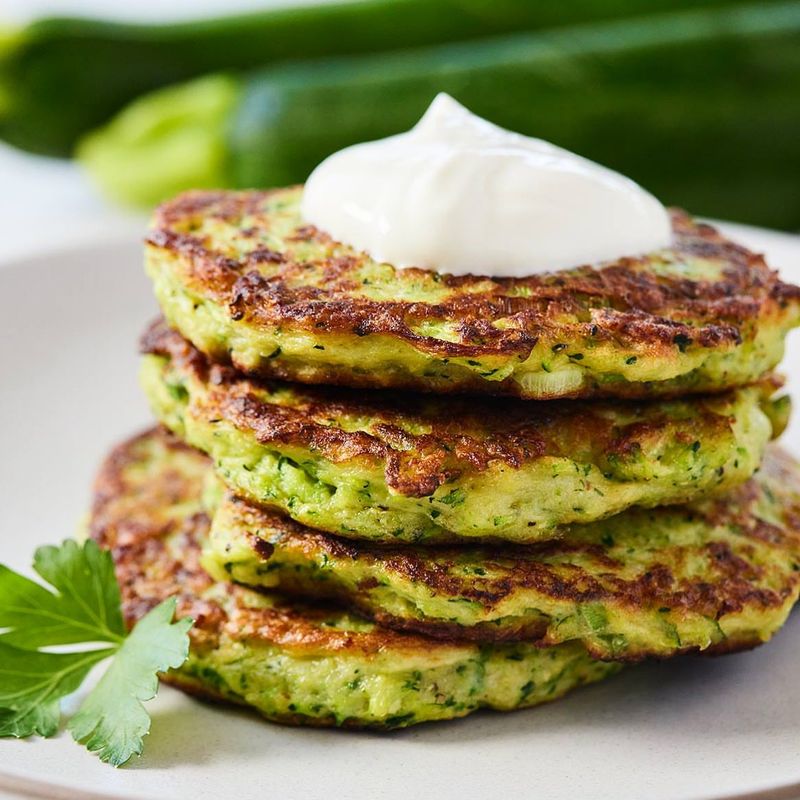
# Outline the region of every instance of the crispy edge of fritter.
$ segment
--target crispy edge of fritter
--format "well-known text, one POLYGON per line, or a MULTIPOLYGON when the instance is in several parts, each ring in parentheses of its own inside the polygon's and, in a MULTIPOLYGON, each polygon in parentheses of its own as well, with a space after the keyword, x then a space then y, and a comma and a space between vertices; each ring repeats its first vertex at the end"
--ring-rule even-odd
POLYGON ((188 481, 177 472, 145 483, 137 489, 126 478, 126 470, 140 461, 139 449, 155 436, 160 437, 167 448, 185 451, 205 466, 207 458, 162 429, 146 431, 116 446, 102 465, 96 479, 89 525, 89 536, 112 553, 122 594, 124 615, 129 626, 167 597, 176 596, 179 616, 190 616, 196 621, 190 635, 200 646, 213 641, 222 629, 233 640, 257 640, 284 648, 300 657, 316 653, 357 652, 371 656, 387 649, 413 650, 462 646, 454 641, 436 642, 424 637, 377 627, 367 632, 344 631, 316 625, 330 616, 331 608, 324 604, 296 610, 293 603, 266 609, 249 607, 239 601, 248 591, 232 584, 225 585, 225 592, 232 601, 229 608, 201 596, 216 583, 200 566, 200 542, 208 533, 209 517, 199 509, 203 482, 188 481), (162 509, 197 499, 198 512, 188 517, 177 530, 163 520, 162 509), (169 535, 179 536, 181 559, 172 556, 162 540, 169 535), (147 575, 143 571, 143 563, 148 565, 147 575))
MULTIPOLYGON (((258 400, 256 390, 272 391, 278 384, 244 376, 232 368, 214 363, 161 319, 150 325, 140 341, 140 352, 169 359, 171 367, 207 388, 201 407, 204 418, 225 420, 239 430, 252 434, 260 445, 295 448, 315 453, 334 464, 360 459, 381 470, 387 487, 398 494, 414 498, 431 497, 441 486, 485 472, 496 463, 517 471, 547 456, 565 457, 564 453, 591 442, 591 462, 602 471, 617 474, 669 430, 688 448, 698 440, 713 443, 731 431, 735 421, 719 404, 737 398, 736 392, 759 391, 764 402, 783 384, 777 376, 765 378, 756 389, 740 388, 721 395, 698 396, 691 399, 691 419, 672 420, 667 412, 669 400, 633 401, 560 401, 538 402, 502 398, 444 398, 377 392, 368 393, 331 387, 291 386, 298 403, 292 406, 258 400), (323 421, 354 416, 374 420, 374 434, 364 430, 350 431, 323 421), (425 433, 415 434, 406 431, 409 421, 427 428, 425 433), (620 426, 622 416, 631 418, 620 426)), ((632 479, 620 474, 620 484, 632 479)))
MULTIPOLYGON (((193 287, 229 310, 231 319, 262 327, 332 334, 389 336, 435 358, 466 358, 499 355, 526 358, 537 343, 592 340, 600 344, 646 346, 651 358, 675 356, 676 344, 712 349, 729 348, 740 344, 744 326, 782 315, 787 305, 800 305, 800 288, 781 281, 760 256, 730 241, 709 225, 695 222, 686 212, 672 210, 675 245, 666 252, 679 261, 699 257, 717 259, 725 263, 724 280, 706 281, 660 277, 642 270, 649 257, 625 258, 599 266, 516 279, 442 275, 419 269, 394 269, 394 279, 453 289, 450 298, 436 303, 360 298, 351 274, 369 260, 366 255, 333 240, 324 232, 300 223, 287 241, 319 246, 325 282, 322 288, 303 284, 304 263, 287 260, 284 254, 259 247, 240 260, 191 232, 193 222, 207 215, 235 224, 245 216, 253 223, 242 235, 256 237, 264 202, 277 195, 299 193, 301 187, 265 192, 188 192, 158 207, 146 241, 147 247, 174 260, 193 287), (461 341, 450 341, 417 332, 425 322, 457 321, 461 341), (278 274, 266 279, 254 267, 267 262, 281 265, 278 274), (513 317, 516 325, 497 329, 493 322, 513 317), (579 321, 591 308, 597 312, 589 323, 579 321)), ((503 387, 478 379, 474 385, 489 384, 488 391, 503 391, 503 387)), ((268 229, 268 217, 261 222, 268 229)))
MULTIPOLYGON (((88 535, 112 553, 120 585, 126 623, 131 627, 143 614, 168 597, 177 597, 177 617, 193 616, 194 626, 190 631, 193 652, 216 649, 221 640, 278 647, 282 653, 296 659, 354 656, 372 658, 431 655, 434 669, 438 658, 447 663, 448 654, 475 659, 484 651, 468 641, 437 641, 418 635, 373 627, 365 631, 332 628, 319 624, 342 611, 318 603, 306 606, 288 600, 285 606, 254 607, 242 599, 253 591, 214 582, 199 566, 199 539, 207 534, 209 518, 203 513, 180 512, 177 524, 168 522, 170 509, 200 500, 203 481, 177 470, 160 472, 157 479, 128 479, 128 469, 147 465, 147 453, 141 451, 154 441, 195 461, 202 472, 208 462, 204 456, 183 444, 163 429, 148 430, 118 445, 104 461, 97 476, 88 535), (199 596, 212 588, 224 588, 224 604, 199 596), (163 540, 178 537, 167 546, 163 540)), ((255 707, 271 721, 294 725, 391 729, 418 722, 407 718, 365 719, 266 711, 255 707)), ((220 690, 189 671, 172 671, 161 678, 189 693, 209 700, 254 706, 230 688, 220 690)), ((591 660, 581 647, 562 652, 580 668, 571 689, 613 674, 620 666, 591 660)), ((550 696, 538 697, 536 703, 546 703, 564 694, 564 688, 550 696)), ((446 719, 467 714, 477 706, 441 718, 446 719)), ((511 708, 526 708, 524 700, 511 708)))
MULTIPOLYGON (((711 538, 705 547, 720 573, 715 581, 705 574, 701 580, 682 579, 673 587, 674 577, 667 565, 655 564, 634 581, 615 580, 612 590, 580 568, 568 579, 530 557, 585 551, 606 564, 610 574, 620 563, 608 554, 608 546, 567 539, 526 546, 469 547, 474 563, 514 562, 515 566, 501 577, 489 579, 453 575, 452 568, 464 551, 454 547, 402 547, 355 543, 304 526, 277 512, 269 511, 227 492, 222 500, 232 512, 233 521, 245 532, 255 558, 268 562, 276 546, 253 532, 257 530, 271 530, 284 556, 293 550, 312 560, 319 553, 335 562, 344 559, 378 567, 377 571, 395 573, 401 581, 424 585, 432 594, 468 600, 489 612, 520 590, 532 590, 550 600, 605 604, 616 611, 667 608, 680 613, 682 608, 718 620, 754 605, 766 612, 784 610, 795 603, 800 589, 800 573, 787 568, 785 585, 780 592, 757 584, 760 569, 732 550, 728 543, 711 538), (437 563, 430 563, 429 553, 436 555, 437 563)), ((759 518, 753 509, 764 489, 757 477, 722 498, 693 505, 690 513, 702 517, 711 529, 735 525, 743 535, 742 550, 748 550, 748 540, 774 547, 794 562, 800 560, 800 466, 779 447, 773 444, 762 469, 767 478, 779 490, 785 524, 782 528, 759 518)), ((381 609, 368 595, 377 584, 377 576, 352 593, 327 580, 319 589, 382 625, 443 639, 467 639, 480 642, 537 641, 548 647, 561 642, 552 636, 547 617, 522 618, 499 625, 490 619, 471 626, 430 618, 399 617, 381 609)), ((755 647, 765 640, 754 630, 752 636, 730 637, 711 645, 704 653, 719 654, 755 647)), ((663 657, 658 651, 632 650, 614 658, 633 661, 648 657, 663 657)), ((610 657, 586 640, 584 644, 595 658, 610 657)), ((700 650, 693 645, 675 649, 675 655, 700 650)), ((277 585, 281 591, 296 591, 290 580, 277 585)))

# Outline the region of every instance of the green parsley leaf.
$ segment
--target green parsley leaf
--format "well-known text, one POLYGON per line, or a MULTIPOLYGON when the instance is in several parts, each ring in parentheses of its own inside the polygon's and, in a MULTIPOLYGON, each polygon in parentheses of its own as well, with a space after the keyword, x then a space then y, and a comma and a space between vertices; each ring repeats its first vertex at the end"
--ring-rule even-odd
POLYGON ((94 641, 120 643, 126 634, 121 612, 121 601, 112 558, 93 541, 89 540, 82 546, 69 539, 60 547, 40 547, 34 555, 34 570, 54 588, 54 592, 0 564, 0 628, 9 628, 8 632, 0 635, 0 641, 20 647, 29 648, 94 641))
POLYGON ((93 666, 113 654, 112 648, 74 653, 52 653, 25 650, 0 643, 0 736, 26 737, 35 734, 46 737, 54 735, 57 731, 60 717, 59 699, 77 690, 93 666))
POLYGON ((111 657, 111 664, 68 725, 75 739, 116 767, 142 751, 142 740, 151 723, 142 703, 156 696, 159 672, 180 666, 188 656, 190 619, 174 621, 176 598, 167 599, 143 617, 128 635, 123 621, 120 592, 111 555, 89 540, 82 546, 68 539, 61 547, 41 547, 35 554, 34 569, 49 584, 48 588, 0 564, 0 629, 7 629, 0 634, 0 736, 52 736, 57 732, 60 718, 59 700, 77 690, 93 667, 111 657), (104 647, 70 652, 47 652, 39 648, 59 645, 103 643, 104 647))
POLYGON ((150 730, 150 719, 141 702, 155 698, 158 686, 157 673, 179 667, 187 658, 189 645, 187 633, 193 621, 184 618, 173 623, 176 602, 174 598, 169 598, 142 618, 119 649, 112 663, 67 726, 73 737, 106 762, 118 766, 124 763, 133 755, 141 755, 143 738, 150 730))

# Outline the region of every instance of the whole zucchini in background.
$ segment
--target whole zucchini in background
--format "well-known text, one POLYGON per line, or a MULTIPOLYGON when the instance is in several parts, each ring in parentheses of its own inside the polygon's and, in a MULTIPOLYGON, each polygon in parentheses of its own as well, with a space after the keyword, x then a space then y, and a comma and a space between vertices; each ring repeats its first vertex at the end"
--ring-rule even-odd
MULTIPOLYGON (((649 10, 692 6, 692 0, 572 0, 567 3, 552 3, 545 0, 351 0, 345 3, 278 9, 202 21, 163 25, 136 25, 85 19, 54 18, 37 21, 13 34, 0 37, 0 138, 24 150, 58 156, 71 156, 77 138, 103 123, 135 97, 165 85, 221 70, 242 70, 294 59, 380 51, 633 14, 649 10)), ((705 0, 704 4, 729 4, 735 0, 705 0)))
POLYGON ((81 152, 88 167, 111 194, 131 202, 150 203, 189 186, 272 186, 302 181, 321 158, 346 145, 402 131, 415 123, 438 90, 449 92, 473 111, 508 128, 545 138, 632 176, 667 203, 683 205, 696 213, 785 228, 800 228, 800 1, 718 9, 703 9, 390 54, 288 65, 239 79, 219 76, 143 99, 87 141, 81 152))

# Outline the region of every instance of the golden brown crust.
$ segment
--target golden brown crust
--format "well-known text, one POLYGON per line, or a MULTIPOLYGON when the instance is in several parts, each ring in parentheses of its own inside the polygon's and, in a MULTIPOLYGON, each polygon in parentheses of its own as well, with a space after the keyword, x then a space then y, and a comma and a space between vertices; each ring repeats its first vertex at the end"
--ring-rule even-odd
MULTIPOLYGON (((500 462, 513 470, 546 456, 573 459, 595 464, 607 473, 621 468, 667 436, 688 446, 699 439, 711 445, 730 433, 734 420, 720 405, 719 396, 692 398, 691 414, 684 414, 678 423, 670 418, 667 404, 617 400, 613 403, 577 401, 532 402, 502 398, 455 397, 443 399, 427 395, 359 391, 329 387, 292 386, 292 402, 268 402, 261 398, 279 385, 248 378, 230 368, 213 363, 161 320, 149 327, 140 344, 143 352, 168 357, 179 373, 186 373, 208 388, 202 404, 202 418, 224 420, 241 430, 252 433, 260 444, 290 446, 313 452, 336 464, 362 457, 381 466, 387 484, 395 493, 422 498, 465 474, 475 475, 500 462), (349 419, 369 420, 368 429, 356 430, 339 422, 349 419)), ((768 395, 777 384, 771 380, 763 382, 768 395)))
MULTIPOLYGON (((706 543, 668 544, 653 553, 649 566, 626 574, 619 548, 596 541, 596 537, 577 537, 525 546, 470 547, 468 564, 481 564, 483 576, 459 569, 465 560, 463 548, 390 547, 346 541, 305 527, 281 515, 229 495, 226 501, 236 508, 237 524, 250 531, 269 531, 271 541, 263 551, 263 539, 251 532, 249 539, 254 551, 269 559, 273 547, 280 546, 285 553, 305 553, 309 559, 352 560, 376 574, 393 575, 443 597, 463 599, 490 611, 520 590, 532 590, 542 597, 581 605, 595 602, 613 608, 636 610, 652 608, 687 610, 715 619, 750 608, 764 611, 783 607, 800 587, 800 557, 800 478, 796 464, 777 447, 772 447, 763 468, 767 480, 781 491, 776 512, 782 524, 769 523, 759 517, 758 503, 770 489, 754 479, 721 498, 684 509, 674 509, 675 515, 690 515, 710 531, 706 543), (689 560, 694 564, 694 573, 686 575, 689 560), (770 564, 766 563, 765 551, 769 551, 770 564)), ((374 585, 366 582, 356 591, 343 593, 338 596, 383 624, 446 638, 457 636, 483 641, 538 639, 546 634, 546 622, 504 621, 504 625, 482 624, 468 628, 434 620, 399 619, 378 610, 366 597, 374 585)), ((647 511, 627 514, 633 525, 646 525, 647 511)), ((337 591, 334 583, 323 582, 319 590, 337 591)))
MULTIPOLYGON (((370 609, 359 595, 346 597, 353 607, 366 612, 387 628, 364 626, 364 630, 336 628, 342 612, 331 605, 285 600, 266 607, 252 600, 260 596, 243 587, 213 582, 199 564, 200 548, 210 526, 206 514, 186 512, 187 504, 199 506, 207 459, 160 429, 142 434, 117 447, 104 463, 96 481, 89 536, 113 553, 122 593, 124 615, 129 626, 166 597, 176 596, 179 616, 193 616, 192 642, 194 649, 214 648, 221 639, 277 646, 298 656, 345 654, 376 655, 387 650, 395 652, 466 646, 469 641, 501 642, 524 639, 542 646, 553 645, 537 622, 517 626, 476 626, 472 629, 447 623, 404 620, 370 609), (163 468, 163 454, 185 458, 182 468, 163 468), (150 463, 161 465, 148 473, 150 463), (179 505, 182 513, 170 514, 179 505)), ((524 586, 577 605, 596 601, 611 606, 684 608, 716 619, 745 607, 758 611, 778 608, 797 595, 800 572, 791 566, 800 560, 800 482, 796 463, 775 447, 764 465, 771 486, 779 487, 779 517, 768 523, 754 512, 761 491, 754 480, 723 500, 701 504, 693 510, 708 526, 731 526, 740 540, 736 554, 725 542, 709 541, 707 551, 712 570, 696 577, 676 577, 669 565, 657 565, 628 580, 618 574, 622 564, 609 548, 578 540, 521 547, 471 548, 471 561, 484 563, 489 577, 455 576, 447 571, 463 554, 456 548, 415 549, 356 546, 239 501, 246 519, 281 530, 287 545, 344 556, 376 560, 446 596, 460 596, 490 608, 514 590, 524 586), (747 547, 764 546, 784 563, 772 574, 764 558, 747 558, 747 547), (600 567, 591 575, 579 565, 582 556, 600 567), (497 563, 508 571, 501 581, 490 577, 497 563), (559 553, 564 556, 560 569, 552 569, 559 553)), ((734 634, 705 652, 714 654, 749 648, 761 643, 757 631, 734 634)), ((639 651, 615 655, 615 660, 637 661, 648 654, 639 651)), ((678 553, 672 563, 678 569, 684 556, 678 553)), ((692 648, 676 647, 676 652, 690 652, 692 648)), ((595 657, 609 657, 598 649, 595 657)))
MULTIPOLYGON (((527 546, 458 547, 389 547, 348 541, 310 529, 229 493, 223 500, 221 529, 245 533, 252 550, 266 560, 274 556, 276 569, 268 573, 282 592, 334 597, 385 626, 448 640, 456 639, 495 643, 522 640, 549 647, 563 641, 561 623, 584 607, 602 609, 601 615, 623 615, 638 633, 653 625, 656 642, 631 644, 614 652, 613 659, 635 661, 648 656, 693 652, 701 645, 681 645, 702 618, 719 622, 728 636, 705 650, 710 655, 755 647, 767 638, 797 598, 800 587, 800 472, 796 463, 775 446, 770 447, 760 476, 721 498, 688 506, 629 512, 593 526, 576 526, 563 540, 527 546), (441 606, 451 602, 470 603, 470 624, 448 622, 441 606), (417 612, 408 611, 399 616, 386 609, 402 608, 407 591, 418 600, 417 612), (675 624, 674 640, 657 641, 666 626, 675 624), (555 607, 555 617, 533 611, 555 607), (439 608, 432 607, 424 597, 438 598, 439 608)), ((594 658, 610 658, 608 647, 568 626, 569 636, 578 635, 594 658)), ((239 554, 232 561, 234 575, 239 560, 249 576, 258 566, 239 554)))
POLYGON ((191 634, 196 643, 215 640, 217 630, 228 616, 217 603, 204 601, 202 596, 214 582, 199 566, 200 547, 198 541, 207 533, 209 521, 205 513, 198 513, 175 522, 164 516, 164 510, 199 496, 200 486, 179 472, 159 475, 159 481, 130 479, 129 470, 142 462, 146 456, 147 446, 155 435, 168 449, 184 451, 194 459, 199 455, 164 430, 145 432, 122 443, 113 449, 102 465, 95 480, 94 493, 89 525, 89 536, 102 547, 112 552, 122 595, 125 619, 130 626, 164 599, 174 595, 178 600, 178 615, 191 617, 196 621, 191 634), (172 556, 164 543, 168 536, 181 543, 182 557, 178 559, 172 556))
POLYGON ((178 617, 190 616, 196 621, 190 632, 193 648, 215 647, 221 634, 233 641, 248 641, 277 646, 297 655, 360 653, 369 656, 390 649, 396 652, 449 647, 448 643, 367 625, 364 631, 340 630, 327 624, 343 612, 323 604, 305 605, 286 600, 269 607, 254 607, 250 601, 252 591, 229 584, 214 583, 199 564, 201 542, 210 527, 208 517, 201 513, 170 519, 168 512, 174 505, 200 502, 203 481, 176 471, 150 480, 130 468, 146 464, 153 443, 162 448, 181 451, 197 461, 198 475, 207 468, 207 459, 162 430, 146 432, 117 446, 104 462, 97 476, 88 535, 112 553, 122 594, 123 612, 129 626, 164 599, 176 596, 178 617))
MULTIPOLYGON (((627 258, 593 267, 519 279, 440 275, 417 269, 396 270, 393 279, 405 286, 428 281, 452 291, 435 302, 375 299, 362 292, 355 276, 367 257, 331 240, 328 235, 310 226, 299 226, 286 238, 289 244, 313 245, 324 255, 312 265, 289 254, 251 243, 270 232, 270 220, 263 207, 276 192, 189 192, 159 207, 147 240, 148 246, 185 262, 194 285, 228 310, 231 318, 262 327, 363 335, 378 334, 401 340, 434 358, 475 357, 497 354, 525 358, 537 342, 583 339, 625 347, 646 347, 651 355, 674 353, 677 342, 711 349, 740 343, 744 330, 800 299, 800 288, 782 283, 760 256, 727 240, 712 227, 694 221, 682 211, 672 211, 674 243, 665 260, 689 263, 700 256, 724 265, 719 280, 694 279, 649 268, 651 258, 627 258), (237 228, 234 240, 217 245, 195 231, 204 218, 237 228), (426 322, 453 322, 454 341, 423 334, 426 322), (323 271, 321 280, 308 280, 310 268, 323 271), (501 318, 510 322, 500 328, 493 324, 501 318), (278 265, 265 275, 263 265, 278 265)), ((490 391, 503 391, 496 381, 490 391)))

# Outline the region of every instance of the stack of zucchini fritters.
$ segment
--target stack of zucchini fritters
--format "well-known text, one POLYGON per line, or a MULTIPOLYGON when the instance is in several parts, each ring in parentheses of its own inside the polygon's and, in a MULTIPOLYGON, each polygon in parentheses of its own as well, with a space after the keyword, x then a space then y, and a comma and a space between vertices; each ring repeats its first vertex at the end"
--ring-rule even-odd
POLYGON ((190 659, 167 679, 191 691, 252 706, 271 719, 298 723, 390 727, 461 716, 482 706, 506 710, 552 700, 578 685, 609 676, 624 662, 691 652, 726 653, 763 643, 781 626, 800 592, 800 468, 771 442, 784 427, 789 408, 771 371, 781 359, 786 332, 800 320, 800 289, 782 283, 762 259, 675 211, 673 248, 652 255, 523 279, 457 277, 377 263, 300 221, 298 188, 269 192, 191 192, 159 208, 148 238, 146 261, 164 315, 143 336, 142 384, 162 426, 116 448, 98 475, 91 535, 114 553, 130 623, 169 595, 178 595, 180 614, 195 617, 190 659))

